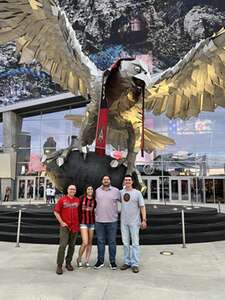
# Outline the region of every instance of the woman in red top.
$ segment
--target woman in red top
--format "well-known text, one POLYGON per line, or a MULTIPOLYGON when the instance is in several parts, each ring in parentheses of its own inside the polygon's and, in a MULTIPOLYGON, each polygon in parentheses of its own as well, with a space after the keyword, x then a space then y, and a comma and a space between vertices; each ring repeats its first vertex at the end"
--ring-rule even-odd
POLYGON ((82 264, 82 256, 85 251, 85 266, 89 268, 89 259, 91 254, 92 246, 92 242, 94 233, 95 225, 95 214, 94 210, 96 206, 96 202, 94 196, 94 190, 92 186, 87 186, 85 190, 84 196, 81 197, 80 210, 80 230, 82 239, 82 243, 79 250, 79 254, 77 260, 77 264, 80 269, 83 265, 82 264))

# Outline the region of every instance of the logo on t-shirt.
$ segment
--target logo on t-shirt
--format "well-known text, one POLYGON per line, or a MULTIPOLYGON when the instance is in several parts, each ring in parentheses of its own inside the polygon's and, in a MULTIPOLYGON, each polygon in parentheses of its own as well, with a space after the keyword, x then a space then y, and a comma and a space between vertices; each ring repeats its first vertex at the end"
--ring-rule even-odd
POLYGON ((123 200, 126 202, 128 202, 130 199, 130 194, 129 193, 125 193, 123 196, 123 200))
POLYGON ((75 203, 65 202, 63 204, 63 208, 77 208, 79 205, 79 203, 75 203))

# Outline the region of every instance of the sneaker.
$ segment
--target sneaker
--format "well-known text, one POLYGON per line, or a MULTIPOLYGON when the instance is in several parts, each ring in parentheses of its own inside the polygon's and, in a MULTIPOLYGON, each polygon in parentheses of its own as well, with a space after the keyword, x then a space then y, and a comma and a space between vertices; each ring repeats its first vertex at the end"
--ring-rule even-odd
POLYGON ((121 270, 126 270, 130 268, 131 268, 131 266, 127 264, 125 264, 121 266, 120 269, 121 270))
POLYGON ((66 264, 66 269, 69 271, 73 271, 74 269, 72 265, 70 264, 66 264))
POLYGON ((112 262, 112 264, 111 262, 109 266, 111 270, 116 270, 117 268, 117 266, 115 262, 112 262))
POLYGON ((90 264, 87 262, 85 262, 85 266, 86 268, 90 268, 90 264))
POLYGON ((95 265, 94 268, 95 269, 99 269, 103 267, 104 265, 104 263, 98 260, 95 265))
POLYGON ((57 265, 56 272, 56 274, 61 275, 63 274, 63 270, 61 265, 57 265))
POLYGON ((132 272, 134 273, 138 273, 139 271, 139 270, 138 266, 132 266, 132 272))
POLYGON ((77 259, 77 266, 78 268, 82 268, 83 266, 82 262, 77 259))

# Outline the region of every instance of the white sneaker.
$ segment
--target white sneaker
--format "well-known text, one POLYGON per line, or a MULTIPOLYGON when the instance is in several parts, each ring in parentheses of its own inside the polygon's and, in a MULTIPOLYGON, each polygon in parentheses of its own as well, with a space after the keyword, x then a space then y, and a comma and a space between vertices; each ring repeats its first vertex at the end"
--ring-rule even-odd
POLYGON ((77 261, 77 266, 78 268, 82 268, 83 266, 82 262, 78 260, 77 261))

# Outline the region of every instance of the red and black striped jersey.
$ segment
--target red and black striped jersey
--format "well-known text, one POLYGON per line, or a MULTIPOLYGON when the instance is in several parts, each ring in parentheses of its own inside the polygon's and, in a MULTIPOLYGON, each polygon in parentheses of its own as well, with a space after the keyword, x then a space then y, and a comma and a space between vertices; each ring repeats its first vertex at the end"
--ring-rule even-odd
POLYGON ((81 199, 81 203, 80 207, 81 213, 80 211, 81 216, 80 220, 80 224, 94 224, 95 222, 95 213, 94 209, 96 208, 96 203, 95 198, 88 198, 87 196, 83 196, 79 199, 81 199))

